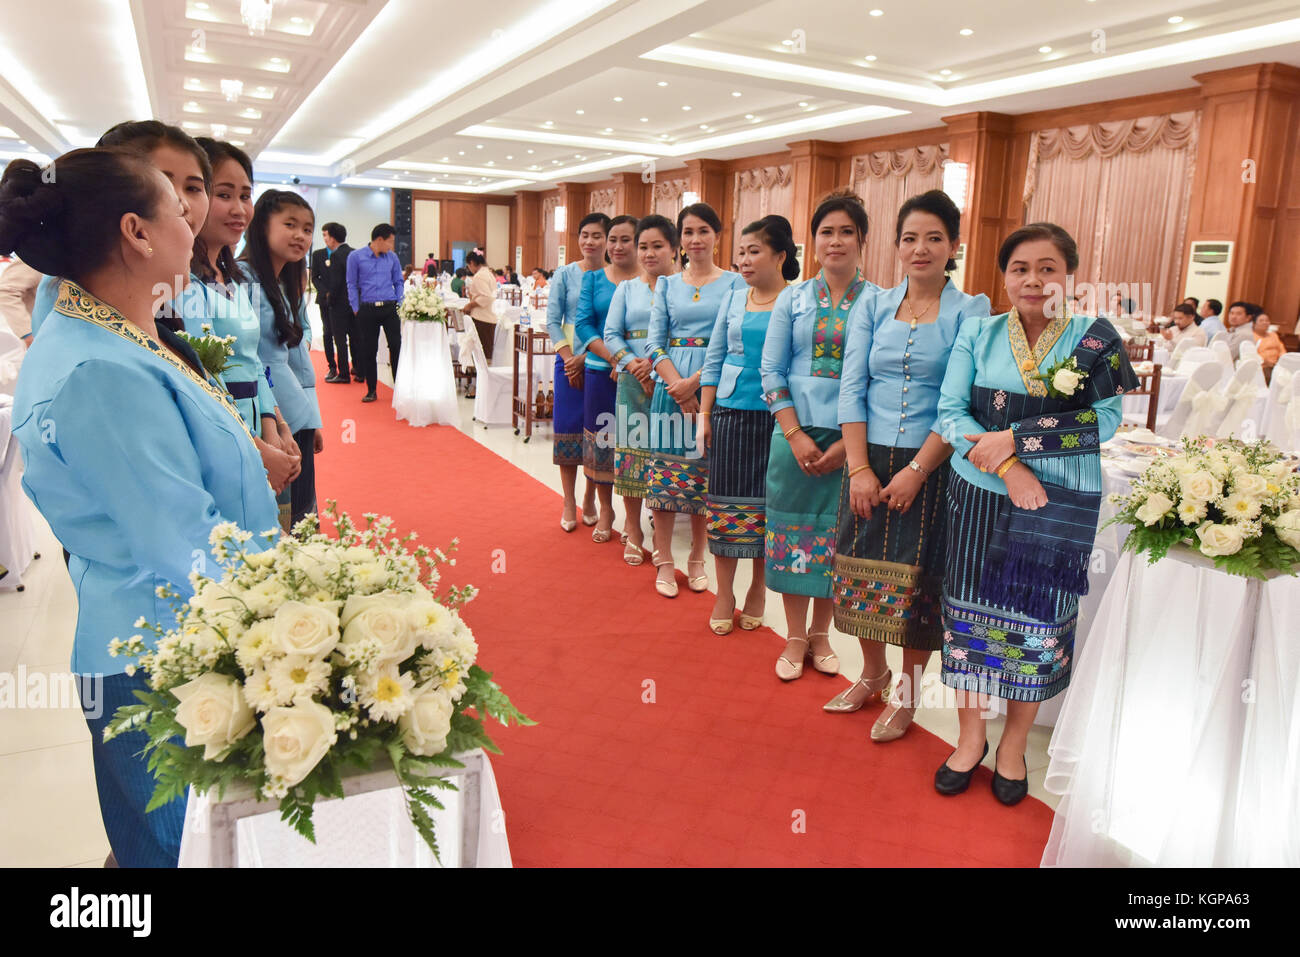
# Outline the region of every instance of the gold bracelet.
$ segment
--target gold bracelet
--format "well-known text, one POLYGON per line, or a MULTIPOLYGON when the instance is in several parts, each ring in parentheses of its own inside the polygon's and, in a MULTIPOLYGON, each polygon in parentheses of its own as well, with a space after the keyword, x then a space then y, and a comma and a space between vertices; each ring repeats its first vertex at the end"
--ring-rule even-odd
POLYGON ((802 430, 802 425, 796 425, 796 426, 787 431, 783 432, 783 436, 788 440, 790 436, 802 430))
POLYGON ((1021 461, 1013 454, 1000 465, 996 470, 996 474, 998 478, 1003 478, 1006 472, 1012 467, 1021 461))
POLYGON ((866 470, 870 468, 870 464, 863 464, 852 469, 848 472, 848 476, 851 477, 861 471, 866 470))

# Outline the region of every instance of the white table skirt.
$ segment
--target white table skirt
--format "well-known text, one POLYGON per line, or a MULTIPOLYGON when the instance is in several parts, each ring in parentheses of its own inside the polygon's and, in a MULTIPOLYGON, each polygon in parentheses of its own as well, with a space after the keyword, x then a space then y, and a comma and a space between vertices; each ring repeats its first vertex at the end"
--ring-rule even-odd
POLYGON ((1184 549, 1154 565, 1130 554, 1122 557, 1101 603, 1086 646, 1076 650, 1076 665, 1068 695, 1050 744, 1045 788, 1062 796, 1042 862, 1046 866, 1228 866, 1252 864, 1300 865, 1300 832, 1297 823, 1297 756, 1300 752, 1300 659, 1289 622, 1300 616, 1300 578, 1279 577, 1262 584, 1216 571, 1205 557, 1184 549))
MULTIPOLYGON (((313 811, 316 844, 310 842, 280 820, 277 803, 267 803, 267 813, 237 820, 237 867, 438 867, 438 863, 409 820, 400 788, 395 787, 318 802, 313 811)), ((504 814, 490 761, 484 754, 480 794, 478 867, 512 867, 512 863, 505 827, 504 814)), ((212 795, 198 796, 190 794, 179 860, 180 867, 210 867, 213 857, 211 813, 212 795)), ((435 791, 444 811, 429 810, 437 832, 443 867, 461 867, 459 836, 464 823, 461 791, 435 791)))
POLYGON ((450 336, 443 323, 404 321, 401 327, 402 342, 392 404, 398 418, 408 420, 412 426, 425 426, 433 424, 459 425, 460 418, 451 361, 450 336))
MULTIPOLYGON (((1179 374, 1162 369, 1157 411, 1157 422, 1162 424, 1173 411, 1189 380, 1189 376, 1179 374)), ((1122 413, 1126 421, 1139 421, 1145 423, 1151 397, 1143 395, 1125 396, 1122 400, 1122 413)))

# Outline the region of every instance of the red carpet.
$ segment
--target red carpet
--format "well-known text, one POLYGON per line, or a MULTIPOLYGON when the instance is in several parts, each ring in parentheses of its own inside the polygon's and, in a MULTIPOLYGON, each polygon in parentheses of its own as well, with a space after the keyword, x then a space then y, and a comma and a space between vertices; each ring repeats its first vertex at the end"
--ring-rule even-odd
POLYGON ((521 866, 1037 866, 1050 829, 1051 810, 1033 798, 1007 809, 990 794, 990 770, 980 768, 967 794, 948 799, 933 791, 932 775, 952 750, 943 741, 916 727, 901 741, 881 746, 867 740, 879 704, 852 715, 827 715, 820 706, 845 685, 807 668, 804 677, 786 686, 772 672, 783 641, 769 629, 717 638, 706 628, 713 595, 689 593, 680 574, 681 595, 670 602, 653 593, 653 568, 625 566, 618 541, 596 546, 585 526, 566 536, 559 528, 559 495, 456 430, 444 426, 416 429, 394 419, 390 391, 380 386, 380 402, 361 404, 364 387, 319 384, 326 448, 316 461, 318 501, 335 498, 356 517, 367 510, 392 515, 401 531, 415 529, 431 547, 459 536, 458 564, 444 570, 446 580, 482 589, 465 614, 480 644, 480 659, 537 727, 489 730, 505 754, 494 759, 514 862, 521 866))

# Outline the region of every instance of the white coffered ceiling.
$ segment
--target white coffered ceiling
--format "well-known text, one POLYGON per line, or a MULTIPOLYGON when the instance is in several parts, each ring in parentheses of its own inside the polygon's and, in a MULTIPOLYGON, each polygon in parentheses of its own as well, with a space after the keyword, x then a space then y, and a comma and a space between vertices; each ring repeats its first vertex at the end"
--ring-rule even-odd
POLYGON ((153 115, 209 136, 214 128, 253 153, 260 178, 482 192, 545 189, 562 180, 592 181, 651 162, 667 171, 694 157, 726 158, 774 151, 797 139, 848 140, 940 125, 942 116, 978 109, 1020 112, 1191 86, 1196 73, 1261 61, 1300 64, 1300 9, 1294 0, 1052 0, 1029 7, 1020 0, 930 0, 495 0, 477 5, 449 0, 276 0, 266 35, 253 37, 240 18, 240 0, 46 0, 45 4, 8 5, 0 38, 0 161, 17 155, 50 156, 92 142, 116 121, 153 115), (222 80, 243 83, 237 101, 222 93, 222 80))

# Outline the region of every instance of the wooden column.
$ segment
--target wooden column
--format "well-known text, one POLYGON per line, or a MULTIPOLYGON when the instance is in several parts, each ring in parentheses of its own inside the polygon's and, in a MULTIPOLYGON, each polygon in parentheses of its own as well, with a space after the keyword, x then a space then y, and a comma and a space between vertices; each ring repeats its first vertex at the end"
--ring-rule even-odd
POLYGON ((1228 297, 1261 303, 1284 332, 1294 332, 1300 301, 1300 284, 1296 266, 1300 245, 1300 183, 1296 183, 1297 128, 1300 124, 1300 69, 1279 63, 1265 63, 1196 75, 1204 97, 1198 140, 1197 164, 1188 216, 1186 243, 1201 240, 1226 240, 1234 242, 1228 297))
MULTIPOLYGON (((523 247, 523 273, 529 272, 534 268, 541 265, 543 253, 540 192, 521 191, 516 193, 512 216, 512 234, 514 243, 523 247)), ((513 248, 511 254, 513 263, 513 248)))
POLYGON ((837 181, 839 162, 838 145, 825 141, 807 140, 788 144, 791 154, 793 193, 790 219, 796 243, 803 245, 803 278, 811 277, 819 271, 820 265, 815 259, 811 228, 811 217, 821 197, 839 187, 848 185, 837 181))
POLYGON ((560 237, 560 243, 566 248, 559 265, 581 259, 582 255, 578 247, 578 226, 582 219, 588 212, 588 193, 586 184, 578 183, 556 183, 560 196, 560 205, 566 207, 567 213, 566 229, 560 237))
POLYGON ((964 291, 971 294, 983 293, 989 296, 996 312, 1010 308, 996 259, 1002 240, 1022 224, 1024 216, 1023 190, 1028 157, 1028 135, 1014 135, 1011 116, 989 112, 974 112, 942 118, 948 129, 949 159, 969 165, 967 197, 962 219, 962 238, 966 245, 964 291))
POLYGON ((645 181, 641 172, 623 172, 614 176, 617 192, 617 209, 620 214, 625 213, 640 218, 651 213, 653 181, 645 181))

